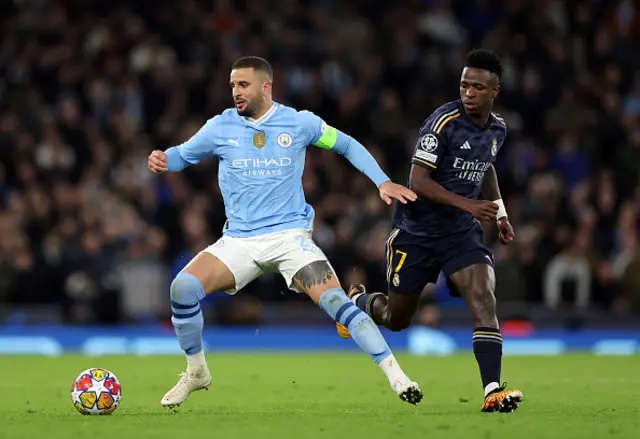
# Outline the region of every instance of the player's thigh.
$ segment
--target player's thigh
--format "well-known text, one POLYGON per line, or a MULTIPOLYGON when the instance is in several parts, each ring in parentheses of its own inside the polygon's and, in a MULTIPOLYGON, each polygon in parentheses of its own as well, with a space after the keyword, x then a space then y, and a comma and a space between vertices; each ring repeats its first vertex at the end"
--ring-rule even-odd
POLYGON ((492 266, 484 262, 475 262, 451 274, 447 275, 447 285, 452 296, 461 296, 468 300, 472 296, 493 295, 493 291, 495 286, 495 276, 492 266))
POLYGON ((495 277, 493 269, 493 256, 491 252, 482 242, 482 230, 474 227, 454 244, 450 246, 450 251, 445 257, 443 269, 451 295, 468 299, 472 296, 492 295, 495 288, 495 277))
POLYGON ((203 251, 196 255, 181 272, 190 274, 196 277, 202 284, 207 295, 215 291, 226 290, 232 288, 235 284, 234 276, 225 264, 218 258, 210 253, 203 251))
POLYGON ((278 270, 283 277, 288 287, 294 291, 307 294, 315 303, 319 302, 320 298, 328 289, 341 288, 337 275, 325 255, 312 239, 311 233, 305 230, 295 230, 282 233, 281 237, 278 241, 273 259, 276 264, 278 270))
POLYGON ((391 234, 386 246, 387 254, 388 309, 393 316, 404 316, 411 319, 417 308, 420 296, 426 285, 436 281, 441 267, 437 253, 428 240, 399 229, 394 229, 391 234))
POLYGON ((262 274, 260 267, 251 259, 248 251, 239 239, 231 237, 222 237, 216 242, 199 253, 182 271, 193 275, 200 280, 207 294, 217 291, 224 291, 229 294, 234 294, 262 274))

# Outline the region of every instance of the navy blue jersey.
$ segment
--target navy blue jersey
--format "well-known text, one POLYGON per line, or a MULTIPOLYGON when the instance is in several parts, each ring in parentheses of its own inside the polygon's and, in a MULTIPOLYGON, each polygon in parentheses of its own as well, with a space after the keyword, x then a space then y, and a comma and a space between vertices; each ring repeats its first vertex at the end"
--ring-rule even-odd
MULTIPOLYGON (((432 179, 448 190, 466 198, 477 199, 485 173, 495 160, 498 152, 504 143, 507 133, 506 124, 499 115, 492 113, 488 123, 483 127, 477 125, 468 118, 459 99, 441 106, 423 122, 412 160, 412 164, 430 169, 432 179)), ((439 237, 463 232, 477 223, 471 215, 456 208, 436 203, 419 197, 415 202, 404 205, 397 203, 392 226, 418 236, 429 237, 439 237)))

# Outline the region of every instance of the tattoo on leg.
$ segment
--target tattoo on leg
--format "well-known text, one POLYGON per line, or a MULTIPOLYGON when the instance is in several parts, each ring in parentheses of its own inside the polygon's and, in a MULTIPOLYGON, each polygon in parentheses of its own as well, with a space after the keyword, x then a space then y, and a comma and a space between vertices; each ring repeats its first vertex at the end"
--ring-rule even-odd
POLYGON ((330 266, 324 261, 317 261, 309 264, 298 271, 294 276, 293 280, 300 286, 308 290, 308 289, 316 285, 326 284, 335 276, 330 266))

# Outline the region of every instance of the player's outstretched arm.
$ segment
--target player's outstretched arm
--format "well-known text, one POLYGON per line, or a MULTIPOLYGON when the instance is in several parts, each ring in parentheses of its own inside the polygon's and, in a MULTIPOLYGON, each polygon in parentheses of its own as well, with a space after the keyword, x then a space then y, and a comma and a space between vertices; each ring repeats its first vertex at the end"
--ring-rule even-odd
POLYGON ((390 180, 382 170, 374 158, 362 144, 348 135, 336 130, 337 134, 336 141, 332 149, 347 158, 353 166, 369 177, 376 185, 379 189, 380 196, 383 201, 389 205, 395 200, 397 200, 404 204, 417 199, 417 194, 410 189, 392 182, 390 180))
POLYGON ((359 170, 372 180, 379 189, 381 199, 390 205, 394 199, 405 204, 410 201, 414 201, 418 198, 414 192, 403 186, 393 183, 380 167, 374 158, 361 143, 335 128, 328 125, 317 116, 307 111, 300 111, 297 116, 301 130, 307 137, 308 143, 321 148, 335 151, 347 158, 353 166, 359 170))
POLYGON ((418 197, 415 192, 408 188, 392 182, 380 167, 369 151, 359 142, 352 137, 332 127, 328 127, 315 145, 326 149, 330 149, 342 155, 357 169, 368 177, 373 181, 380 192, 380 197, 385 203, 390 204, 395 200, 397 200, 404 204, 410 201, 415 201, 418 197))
POLYGON ((481 191, 484 197, 488 200, 492 200, 498 207, 498 211, 496 216, 499 232, 499 236, 502 243, 506 245, 515 239, 515 234, 513 228, 510 224, 504 203, 501 197, 497 175, 497 174, 493 165, 491 165, 485 173, 481 187, 481 191))
POLYGON ((466 212, 478 219, 484 221, 495 220, 498 210, 498 206, 493 202, 482 200, 472 200, 454 193, 446 189, 441 185, 433 180, 430 175, 431 171, 425 167, 413 164, 411 169, 410 180, 410 188, 421 197, 437 203, 454 207, 466 212))
POLYGON ((148 156, 148 167, 150 171, 156 173, 173 172, 177 172, 181 171, 190 165, 199 163, 202 159, 216 153, 215 135, 215 131, 218 124, 216 116, 205 123, 190 139, 178 146, 171 147, 165 151, 155 150, 148 156))

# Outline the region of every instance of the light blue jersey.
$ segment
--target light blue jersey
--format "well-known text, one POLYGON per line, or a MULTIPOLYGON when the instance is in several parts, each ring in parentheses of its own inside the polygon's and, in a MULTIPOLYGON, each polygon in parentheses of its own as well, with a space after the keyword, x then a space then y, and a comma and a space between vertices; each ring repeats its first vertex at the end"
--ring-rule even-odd
POLYGON ((325 123, 322 119, 308 111, 298 111, 290 107, 275 103, 259 120, 241 117, 233 107, 209 120, 194 136, 184 143, 167 150, 169 172, 176 172, 209 156, 219 156, 219 184, 224 201, 227 220, 223 233, 228 236, 247 237, 296 228, 312 230, 315 211, 305 200, 302 182, 307 145, 333 150, 343 155, 357 168, 364 173, 378 186, 389 179, 364 147, 357 141, 325 123))

